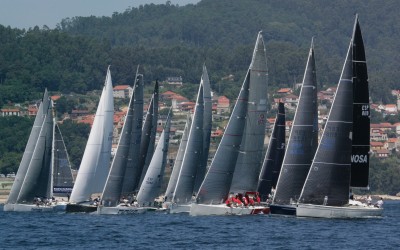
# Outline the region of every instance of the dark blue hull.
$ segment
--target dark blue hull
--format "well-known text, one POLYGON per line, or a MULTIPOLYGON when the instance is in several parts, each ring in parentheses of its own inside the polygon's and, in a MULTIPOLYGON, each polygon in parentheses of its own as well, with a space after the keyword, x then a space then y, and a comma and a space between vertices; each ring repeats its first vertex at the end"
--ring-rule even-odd
POLYGON ((271 204, 270 207, 270 214, 282 215, 295 216, 296 216, 296 205, 285 205, 271 204))

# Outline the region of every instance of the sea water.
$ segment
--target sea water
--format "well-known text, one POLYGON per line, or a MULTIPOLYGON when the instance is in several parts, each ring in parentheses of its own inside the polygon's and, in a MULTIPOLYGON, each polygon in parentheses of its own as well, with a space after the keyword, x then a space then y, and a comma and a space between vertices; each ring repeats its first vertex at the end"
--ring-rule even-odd
POLYGON ((400 201, 386 201, 384 205, 384 213, 382 218, 358 219, 321 219, 272 216, 268 215, 233 216, 215 216, 193 217, 186 214, 169 214, 153 212, 136 215, 105 215, 83 214, 47 213, 34 212, 30 213, 4 212, 0 205, 0 249, 400 249, 400 201))

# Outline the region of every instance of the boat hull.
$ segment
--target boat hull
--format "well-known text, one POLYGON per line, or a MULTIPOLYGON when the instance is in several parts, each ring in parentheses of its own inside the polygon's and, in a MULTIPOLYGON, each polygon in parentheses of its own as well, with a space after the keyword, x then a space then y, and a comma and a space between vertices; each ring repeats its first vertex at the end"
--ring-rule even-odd
POLYGON ((269 207, 262 206, 246 207, 229 207, 224 204, 215 205, 201 204, 192 204, 190 210, 190 215, 194 216, 213 215, 242 215, 265 214, 269 214, 270 209, 269 208, 269 207))
POLYGON ((172 214, 177 213, 189 213, 191 208, 191 205, 193 204, 184 204, 168 203, 166 206, 168 213, 172 214))
POLYGON ((67 204, 66 207, 66 212, 71 213, 89 213, 96 212, 97 210, 97 206, 93 205, 79 204, 67 204))
POLYGON ((56 209, 56 205, 45 206, 41 205, 31 204, 5 204, 3 209, 4 209, 5 212, 13 211, 16 212, 49 212, 62 211, 56 209))
POLYGON ((270 207, 270 214, 275 215, 281 215, 292 216, 296 216, 296 212, 297 206, 295 205, 284 205, 272 204, 268 207, 270 207))
POLYGON ((306 217, 329 218, 359 218, 378 217, 382 216, 383 208, 378 208, 370 206, 355 206, 339 207, 318 205, 306 204, 299 204, 297 208, 297 217, 306 217))
POLYGON ((128 214, 140 214, 150 211, 156 210, 156 208, 146 207, 138 207, 128 206, 124 206, 108 207, 100 206, 97 208, 97 212, 98 214, 109 215, 128 214))

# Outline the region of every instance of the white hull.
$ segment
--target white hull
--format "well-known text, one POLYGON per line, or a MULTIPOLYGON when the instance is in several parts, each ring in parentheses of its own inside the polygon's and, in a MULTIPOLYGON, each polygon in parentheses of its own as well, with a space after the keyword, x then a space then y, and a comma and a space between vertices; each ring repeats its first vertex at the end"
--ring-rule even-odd
POLYGON ((297 217, 306 217, 329 218, 359 218, 378 217, 382 216, 383 208, 378 208, 370 206, 354 206, 338 207, 318 205, 304 204, 299 204, 297 208, 297 217))
POLYGON ((64 210, 61 205, 50 205, 48 206, 32 204, 5 204, 3 209, 4 209, 5 212, 11 211, 18 212, 48 212, 65 211, 65 207, 64 205, 64 210))
POLYGON ((168 212, 168 213, 172 214, 177 213, 189 213, 191 208, 191 205, 193 204, 184 204, 170 203, 166 203, 165 206, 168 212))
POLYGON ((269 214, 269 208, 267 207, 262 206, 246 207, 228 207, 227 205, 223 204, 216 205, 198 204, 192 204, 190 210, 190 215, 194 216, 211 215, 240 215, 263 214, 269 214))
POLYGON ((125 206, 121 206, 119 205, 115 207, 109 207, 99 206, 97 209, 97 214, 109 215, 126 214, 140 214, 144 213, 148 211, 154 211, 158 210, 156 208, 148 207, 143 207, 125 206))

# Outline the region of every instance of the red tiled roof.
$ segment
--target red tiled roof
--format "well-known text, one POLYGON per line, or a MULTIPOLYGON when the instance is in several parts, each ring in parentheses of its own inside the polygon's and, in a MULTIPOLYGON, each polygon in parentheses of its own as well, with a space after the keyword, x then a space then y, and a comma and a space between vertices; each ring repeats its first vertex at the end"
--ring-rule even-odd
POLYGON ((54 101, 56 101, 62 97, 59 95, 53 95, 55 96, 51 96, 51 99, 54 101))
POLYGON ((124 90, 130 87, 128 86, 130 85, 118 85, 114 87, 113 90, 124 90))
POLYGON ((287 93, 291 91, 291 88, 282 88, 278 90, 277 93, 287 93))

